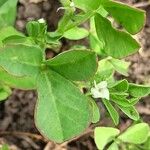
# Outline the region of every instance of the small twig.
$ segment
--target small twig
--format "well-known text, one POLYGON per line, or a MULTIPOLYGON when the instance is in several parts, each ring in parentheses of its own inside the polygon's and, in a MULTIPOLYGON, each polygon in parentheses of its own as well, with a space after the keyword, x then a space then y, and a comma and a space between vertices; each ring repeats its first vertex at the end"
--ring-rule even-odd
POLYGON ((140 2, 135 4, 132 6, 139 8, 150 6, 150 2, 140 2))
POLYGON ((41 140, 45 142, 48 142, 48 140, 44 139, 43 136, 42 136, 38 134, 31 133, 25 132, 20 132, 16 131, 12 132, 8 131, 2 131, 1 130, 0 135, 9 135, 18 136, 18 135, 22 136, 26 136, 37 140, 41 140))

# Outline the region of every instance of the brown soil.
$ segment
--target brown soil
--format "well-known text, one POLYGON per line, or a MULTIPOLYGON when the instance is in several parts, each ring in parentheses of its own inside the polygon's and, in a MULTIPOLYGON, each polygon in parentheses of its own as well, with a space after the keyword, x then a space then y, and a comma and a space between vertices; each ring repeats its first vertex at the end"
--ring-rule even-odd
MULTIPOLYGON (((6 143, 10 146, 12 150, 73 150, 95 150, 97 149, 94 143, 92 136, 93 134, 90 129, 86 131, 86 133, 79 137, 69 142, 58 145, 52 142, 48 141, 42 137, 35 127, 34 122, 34 118, 33 116, 35 103, 37 98, 37 95, 35 91, 29 91, 13 90, 13 94, 8 98, 8 100, 0 103, 0 144, 6 143)), ((16 24, 16 28, 21 31, 25 32, 25 25, 27 21, 41 18, 45 18, 47 20, 48 26, 51 31, 55 29, 58 21, 61 15, 62 14, 55 12, 60 5, 58 1, 54 0, 36 0, 37 1, 42 1, 38 3, 29 3, 34 0, 19 0, 17 17, 16 24)), ((128 80, 132 82, 139 83, 150 83, 150 66, 149 68, 150 60, 150 6, 140 6, 147 11, 147 21, 145 27, 141 33, 137 37, 142 44, 142 48, 139 53, 129 57, 126 59, 132 62, 130 67, 128 80)), ((136 106, 141 115, 144 121, 150 123, 150 97, 146 97, 136 106)), ((131 122, 131 121, 122 116, 120 127, 122 129, 126 128, 131 122)), ((103 116, 102 117, 101 124, 111 124, 110 120, 103 116)), ((136 1, 122 0, 125 2, 139 4, 139 2, 133 3, 136 1)), ((66 46, 66 44, 71 45, 67 41, 63 41, 66 46)), ((51 51, 50 55, 51 57, 54 55, 51 51)), ((118 76, 118 78, 122 78, 122 76, 118 76)))

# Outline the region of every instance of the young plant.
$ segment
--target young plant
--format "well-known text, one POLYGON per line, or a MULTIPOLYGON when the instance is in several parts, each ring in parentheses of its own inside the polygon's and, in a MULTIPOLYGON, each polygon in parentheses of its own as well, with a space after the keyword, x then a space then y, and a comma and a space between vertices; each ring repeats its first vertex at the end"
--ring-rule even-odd
MULTIPOLYGON (((11 27, 5 27, 4 30, 6 34, 2 34, 0 40, 1 44, 0 55, 0 82, 10 87, 28 90, 32 89, 36 90, 38 94, 38 98, 35 110, 35 124, 42 135, 51 140, 60 143, 70 139, 82 133, 91 123, 97 123, 100 119, 100 112, 98 106, 95 101, 95 99, 99 99, 104 104, 116 126, 119 122, 119 115, 117 110, 118 108, 126 114, 130 118, 134 120, 139 120, 139 115, 135 108, 135 105, 141 97, 148 95, 150 92, 150 86, 140 85, 129 83, 126 79, 118 81, 114 80, 114 74, 116 71, 121 74, 126 76, 128 75, 127 71, 130 64, 120 59, 137 52, 140 47, 139 43, 131 35, 138 33, 143 27, 145 20, 145 12, 131 7, 122 3, 109 0, 95 0, 93 4, 93 0, 61 0, 62 7, 58 8, 58 11, 65 11, 64 15, 58 24, 58 28, 53 32, 48 32, 46 23, 43 19, 28 22, 26 27, 28 36, 25 35, 17 31, 11 27), (65 52, 63 52, 51 59, 46 59, 45 49, 50 48, 57 53, 61 45, 61 39, 66 38, 70 40, 78 40, 86 37, 89 39, 90 47, 75 45, 65 52), (123 30, 119 30, 113 26, 111 21, 110 16, 120 25, 122 26, 123 30), (84 29, 81 25, 85 22, 90 22, 90 29, 84 29), (87 89, 84 94, 83 89, 87 89), (80 11, 75 10, 80 9, 80 11)), ((115 136, 119 134, 119 130, 115 129, 109 133, 112 137, 111 132, 115 136)))

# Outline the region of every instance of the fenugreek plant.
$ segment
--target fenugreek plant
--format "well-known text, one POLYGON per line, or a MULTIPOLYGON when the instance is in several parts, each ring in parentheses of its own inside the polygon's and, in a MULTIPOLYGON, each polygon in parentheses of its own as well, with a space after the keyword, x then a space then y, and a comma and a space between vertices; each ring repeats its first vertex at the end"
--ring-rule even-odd
MULTIPOLYGON (((44 19, 28 22, 26 26, 27 36, 19 32, 11 26, 14 21, 15 13, 10 16, 10 10, 16 10, 17 1, 11 0, 3 0, 0 4, 0 18, 2 21, 0 35, 0 78, 1 88, 0 99, 5 99, 11 93, 10 88, 29 90, 33 89, 37 91, 38 95, 35 111, 35 123, 37 128, 43 136, 58 143, 68 140, 82 133, 92 123, 96 123, 100 121, 100 111, 98 106, 96 100, 100 101, 109 113, 115 125, 119 124, 119 109, 133 120, 137 122, 140 118, 139 114, 136 110, 135 105, 142 97, 147 96, 150 92, 150 86, 130 83, 125 79, 117 81, 114 77, 114 73, 117 72, 128 77, 128 68, 130 63, 121 59, 138 52, 140 45, 132 36, 139 32, 143 28, 145 21, 145 12, 122 3, 109 0, 81 0, 61 0, 62 7, 58 8, 57 13, 65 12, 63 16, 59 22, 56 30, 52 32, 47 31, 47 25, 44 19), (61 46, 61 39, 64 38, 71 40, 79 40, 85 38, 89 41, 89 46, 81 45, 74 45, 68 50, 57 55, 51 59, 46 59, 45 49, 51 49, 57 53, 61 46), (84 22, 90 27, 84 29, 84 22)), ((115 129, 104 128, 98 127, 95 131, 95 140, 100 150, 104 149, 106 144, 111 141, 109 136, 114 137, 119 134, 119 130, 115 129), (108 130, 108 138, 103 133, 104 129, 108 130)), ((146 131, 149 129, 146 124, 141 124, 140 127, 146 126, 146 131)), ((124 142, 124 138, 120 135, 118 138, 124 142)), ((118 142, 112 149, 116 150, 118 142)))

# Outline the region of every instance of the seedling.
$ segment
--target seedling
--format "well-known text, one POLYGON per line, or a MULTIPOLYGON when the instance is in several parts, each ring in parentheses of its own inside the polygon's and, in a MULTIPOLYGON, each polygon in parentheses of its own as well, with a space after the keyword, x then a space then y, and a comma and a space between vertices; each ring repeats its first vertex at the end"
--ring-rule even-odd
MULTIPOLYGON (((37 91, 38 95, 35 111, 35 123, 37 128, 43 136, 58 143, 60 143, 70 139, 80 134, 92 123, 100 122, 100 112, 98 106, 95 101, 96 98, 103 103, 111 117, 115 125, 119 125, 119 114, 117 110, 118 108, 130 118, 136 121, 140 119, 138 112, 136 111, 135 104, 144 96, 148 95, 150 92, 150 86, 133 84, 124 79, 117 82, 114 78, 114 73, 117 72, 125 76, 128 76, 128 67, 131 64, 120 59, 135 53, 139 50, 140 46, 139 44, 132 36, 140 31, 144 25, 145 19, 145 12, 121 3, 109 0, 95 0, 93 4, 93 0, 61 0, 62 7, 58 8, 57 13, 64 10, 64 15, 59 22, 56 31, 52 32, 48 32, 46 22, 42 19, 35 21, 31 21, 27 23, 26 27, 28 35, 25 35, 17 31, 13 28, 3 26, 3 33, 0 37, 1 46, 0 55, 0 82, 5 86, 27 90, 33 89, 37 91), (59 54, 51 59, 46 59, 45 52, 46 48, 51 48, 56 54, 61 46, 61 38, 66 38, 70 40, 77 40, 85 38, 89 40, 90 46, 88 47, 81 45, 74 45, 68 50, 59 54), (122 27, 122 31, 117 29, 110 20, 117 22, 122 27), (85 22, 89 22, 90 26, 88 30, 80 26, 85 22), (83 88, 87 90, 84 94, 83 88), (81 11, 75 11, 79 9, 81 11)), ((111 132, 113 136, 117 136, 120 132, 116 129, 112 129, 111 132)), ((4 20, 10 26, 7 16, 4 20)), ((101 132, 97 135, 103 138, 101 132)), ((99 148, 102 149, 106 145, 104 144, 99 148)), ((7 0, 8 3, 13 1, 11 0, 7 0)), ((147 126, 145 123, 140 126, 147 126)), ((4 3, 0 3, 2 8, 4 3)), ((116 147, 115 143, 112 147, 116 147)))

